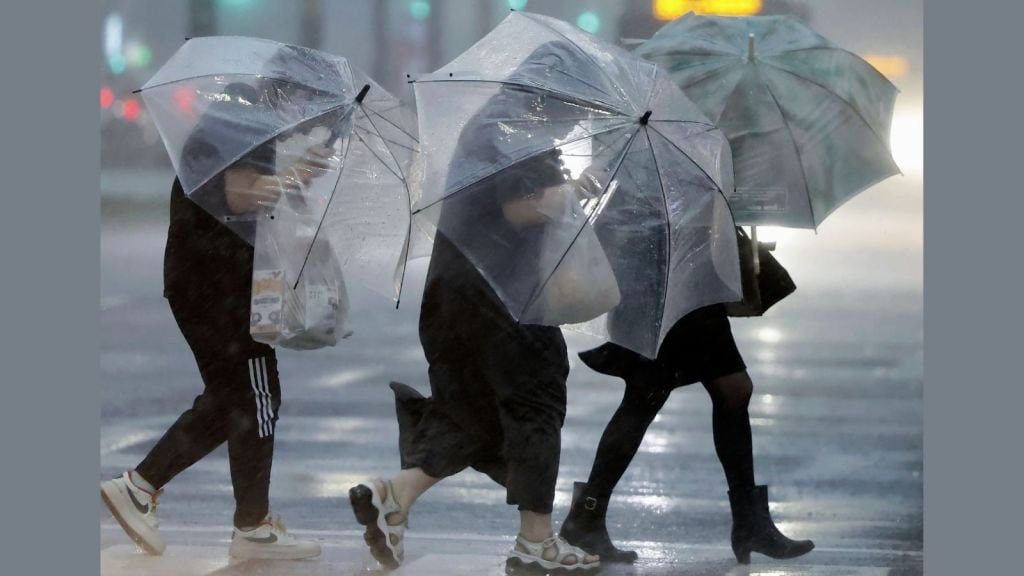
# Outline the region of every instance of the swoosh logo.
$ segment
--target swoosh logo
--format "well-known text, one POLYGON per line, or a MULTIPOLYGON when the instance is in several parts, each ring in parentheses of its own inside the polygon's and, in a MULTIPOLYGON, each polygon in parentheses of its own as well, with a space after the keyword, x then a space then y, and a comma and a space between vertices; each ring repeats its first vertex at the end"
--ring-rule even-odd
POLYGON ((138 501, 135 497, 132 490, 129 488, 127 491, 131 501, 139 512, 144 515, 149 513, 150 508, 148 504, 144 504, 138 501))
POLYGON ((272 533, 266 537, 245 537, 246 540, 256 543, 261 544, 271 544, 277 542, 277 536, 272 533))

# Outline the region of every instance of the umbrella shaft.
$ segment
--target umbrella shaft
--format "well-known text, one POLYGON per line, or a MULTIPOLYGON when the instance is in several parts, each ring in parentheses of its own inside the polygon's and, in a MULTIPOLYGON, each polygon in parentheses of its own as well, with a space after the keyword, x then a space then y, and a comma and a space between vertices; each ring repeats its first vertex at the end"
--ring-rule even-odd
POLYGON ((753 268, 755 276, 759 274, 759 246, 757 236, 757 226, 751 225, 751 243, 753 251, 753 268))

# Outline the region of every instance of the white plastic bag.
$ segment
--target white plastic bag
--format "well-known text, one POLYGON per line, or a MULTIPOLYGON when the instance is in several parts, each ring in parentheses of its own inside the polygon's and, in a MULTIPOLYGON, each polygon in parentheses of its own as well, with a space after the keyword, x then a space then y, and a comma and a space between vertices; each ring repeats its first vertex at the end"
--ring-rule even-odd
POLYGON ((315 233, 314 222, 302 222, 294 215, 282 210, 275 213, 273 218, 265 217, 258 222, 255 242, 250 331, 254 340, 291 349, 307 350, 336 345, 338 339, 352 334, 345 326, 349 308, 349 301, 341 269, 337 257, 325 235, 319 235, 310 250, 315 233))
POLYGON ((552 271, 534 307, 540 315, 540 323, 551 325, 574 324, 590 320, 608 312, 618 304, 621 298, 619 287, 610 263, 591 224, 576 200, 570 186, 563 191, 564 204, 560 215, 554 216, 544 232, 540 261, 540 271, 552 271))

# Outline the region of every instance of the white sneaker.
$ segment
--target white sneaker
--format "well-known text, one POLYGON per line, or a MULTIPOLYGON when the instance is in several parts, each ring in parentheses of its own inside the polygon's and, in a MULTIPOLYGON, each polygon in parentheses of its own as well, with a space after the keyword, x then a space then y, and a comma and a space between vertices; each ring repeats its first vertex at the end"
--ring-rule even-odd
POLYGON ((234 529, 229 550, 230 557, 245 559, 287 559, 291 560, 309 558, 321 555, 321 546, 317 542, 300 540, 287 532, 284 524, 280 517, 272 519, 268 518, 254 529, 246 531, 234 529))
POLYGON ((136 486, 131 480, 132 471, 128 470, 121 477, 101 483, 101 499, 131 539, 147 553, 151 555, 161 555, 167 546, 159 532, 159 523, 156 511, 158 498, 163 490, 151 493, 136 486))

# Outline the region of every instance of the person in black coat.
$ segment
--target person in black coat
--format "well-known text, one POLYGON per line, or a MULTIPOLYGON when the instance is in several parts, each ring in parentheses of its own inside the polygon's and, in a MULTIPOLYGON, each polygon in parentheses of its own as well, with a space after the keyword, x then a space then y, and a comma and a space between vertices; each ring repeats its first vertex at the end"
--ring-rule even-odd
POLYGON ((263 144, 234 162, 221 144, 226 133, 245 142, 257 139, 257 133, 245 116, 262 95, 259 89, 244 83, 230 83, 223 90, 222 97, 210 105, 182 147, 179 169, 206 175, 228 162, 232 162, 187 196, 179 179, 175 178, 170 197, 170 222, 164 258, 164 292, 176 322, 194 356, 204 387, 189 409, 183 412, 135 468, 101 485, 101 498, 125 530, 148 553, 161 554, 165 547, 156 518, 157 499, 164 485, 226 441, 235 503, 234 530, 229 554, 242 558, 298 559, 319 555, 321 546, 289 535, 280 520, 269 518, 269 491, 275 432, 281 397, 275 349, 252 339, 249 332, 249 311, 257 211, 272 207, 283 192, 297 192, 296 176, 305 183, 327 168, 330 151, 316 146, 288 170, 289 178, 276 173, 275 141, 263 144))
MULTIPOLYGON (((403 562, 403 529, 413 502, 436 482, 470 467, 486 474, 506 488, 506 502, 520 510, 520 530, 509 563, 538 564, 547 569, 572 567, 578 570, 598 567, 598 558, 569 545, 554 534, 551 518, 560 454, 560 435, 566 409, 566 380, 569 369, 565 343, 559 327, 519 324, 505 303, 526 301, 528 294, 516 293, 539 283, 538 259, 545 226, 549 223, 544 206, 558 205, 567 178, 557 148, 519 161, 478 182, 450 193, 442 204, 421 310, 419 334, 429 366, 431 397, 425 398, 405 384, 394 383, 400 432, 401 472, 390 480, 376 480, 351 488, 350 499, 358 521, 367 526, 366 539, 376 559, 391 567, 403 562)), ((512 110, 530 108, 541 118, 548 103, 544 92, 505 85, 486 103, 460 136, 458 161, 487 165, 505 158, 498 121, 512 110)), ((553 42, 538 48, 523 65, 556 66, 569 57, 563 43, 553 42)))

